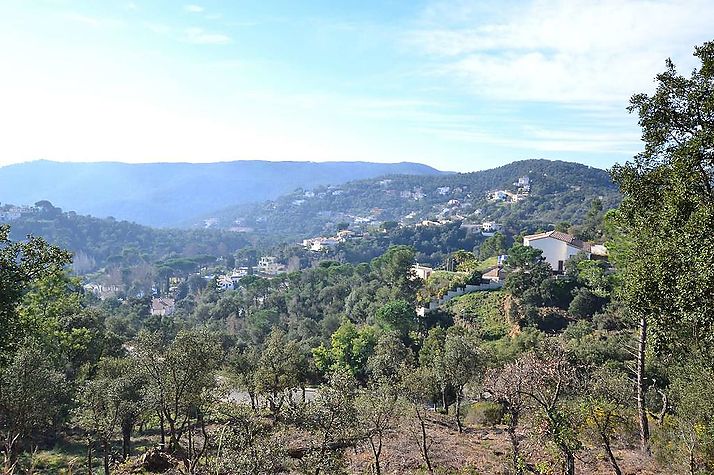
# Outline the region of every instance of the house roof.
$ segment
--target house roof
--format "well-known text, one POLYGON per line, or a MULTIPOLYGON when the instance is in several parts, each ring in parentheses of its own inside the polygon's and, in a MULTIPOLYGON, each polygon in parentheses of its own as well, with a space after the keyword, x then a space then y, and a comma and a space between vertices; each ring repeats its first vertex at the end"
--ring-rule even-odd
POLYGON ((152 310, 161 310, 169 308, 172 308, 174 305, 174 300, 172 299, 160 298, 156 298, 152 299, 152 310))
POLYGON ((542 233, 525 236, 524 239, 529 241, 547 238, 555 239, 582 250, 589 253, 591 249, 591 244, 578 239, 569 234, 557 231, 550 231, 542 233))
POLYGON ((495 279, 500 280, 504 279, 506 275, 505 271, 500 267, 493 267, 482 275, 482 278, 486 279, 491 280, 495 279))

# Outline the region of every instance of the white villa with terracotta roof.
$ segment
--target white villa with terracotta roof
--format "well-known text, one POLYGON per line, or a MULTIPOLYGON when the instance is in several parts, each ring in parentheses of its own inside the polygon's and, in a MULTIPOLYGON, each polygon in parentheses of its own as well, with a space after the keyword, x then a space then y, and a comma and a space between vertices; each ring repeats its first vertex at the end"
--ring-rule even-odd
POLYGON ((583 252, 590 258, 591 256, 591 244, 580 240, 566 233, 555 231, 550 231, 542 233, 524 236, 523 241, 524 246, 529 246, 541 250, 544 260, 549 263, 554 271, 561 273, 565 270, 565 263, 568 259, 576 254, 583 252))

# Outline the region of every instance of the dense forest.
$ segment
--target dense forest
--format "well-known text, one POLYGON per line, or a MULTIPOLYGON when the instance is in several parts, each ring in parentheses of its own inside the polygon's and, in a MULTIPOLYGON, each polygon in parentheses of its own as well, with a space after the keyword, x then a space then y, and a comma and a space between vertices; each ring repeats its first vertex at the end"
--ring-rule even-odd
POLYGON ((632 97, 630 111, 638 115, 646 148, 631 160, 610 170, 623 200, 613 211, 592 199, 571 222, 568 232, 607 243, 607 261, 579 253, 567 260, 563 274, 554 273, 538 248, 523 245, 519 234, 495 235, 477 245, 447 253, 451 268, 419 280, 412 271, 418 255, 414 246, 392 242, 381 254, 354 263, 325 260, 308 269, 267 277, 245 275, 236 290, 220 290, 214 285, 189 286, 177 299, 174 313, 151 315, 148 296, 98 299, 85 293, 70 272, 71 253, 40 238, 11 239, 9 225, 0 226, 0 426, 3 473, 172 473, 176 474, 505 473, 513 474, 638 473, 684 473, 699 475, 714 472, 714 237, 710 234, 714 223, 714 41, 695 49, 701 65, 688 76, 681 76, 670 61, 656 80, 656 92, 632 97), (464 294, 427 311, 421 306, 460 284, 479 282, 493 255, 506 253, 503 287, 464 294))

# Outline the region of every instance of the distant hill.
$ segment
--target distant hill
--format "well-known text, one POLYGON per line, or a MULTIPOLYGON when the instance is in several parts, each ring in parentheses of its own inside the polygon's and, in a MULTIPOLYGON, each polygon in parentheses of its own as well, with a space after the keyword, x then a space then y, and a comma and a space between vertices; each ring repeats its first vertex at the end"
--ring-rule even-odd
POLYGON ((600 199, 605 210, 614 207, 620 202, 619 191, 605 170, 570 162, 542 160, 517 161, 498 168, 478 172, 424 176, 397 176, 353 181, 337 186, 318 187, 313 190, 294 192, 262 204, 231 207, 212 215, 219 227, 251 229, 260 234, 281 236, 285 238, 306 237, 332 232, 348 223, 353 228, 389 221, 411 224, 429 219, 454 220, 477 223, 488 220, 496 221, 517 229, 525 229, 525 225, 549 225, 565 221, 575 224, 585 217, 594 199, 600 199), (518 192, 517 179, 529 176, 530 186, 529 194, 517 203, 506 203, 487 199, 487 192, 498 190, 518 192))
POLYGON ((299 188, 309 189, 319 185, 340 184, 349 181, 393 174, 426 175, 437 175, 442 173, 425 165, 405 162, 389 164, 362 162, 293 162, 239 161, 199 164, 177 163, 130 164, 114 162, 70 163, 40 160, 31 162, 0 167, 0 203, 31 204, 41 200, 47 200, 61 208, 101 217, 110 216, 156 227, 176 226, 215 210, 246 203, 256 203, 275 198, 299 188))
POLYGON ((137 267, 143 265, 151 266, 158 260, 171 257, 194 257, 208 255, 215 257, 229 256, 249 244, 247 236, 234 232, 218 230, 157 229, 111 218, 103 219, 80 215, 72 211, 66 213, 46 202, 37 207, 18 208, 11 205, 0 206, 0 225, 10 225, 12 241, 22 240, 29 234, 45 238, 50 243, 72 251, 75 270, 79 273, 87 273, 107 266, 119 268, 137 267))

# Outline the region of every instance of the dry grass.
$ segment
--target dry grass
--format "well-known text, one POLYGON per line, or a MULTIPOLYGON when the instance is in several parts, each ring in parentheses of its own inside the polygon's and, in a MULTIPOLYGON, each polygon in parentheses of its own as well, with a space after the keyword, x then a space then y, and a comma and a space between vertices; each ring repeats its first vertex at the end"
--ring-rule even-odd
MULTIPOLYGON (((507 433, 501 428, 467 427, 462 435, 457 432, 453 419, 437 413, 430 413, 428 429, 432 442, 430 449, 430 457, 436 474, 508 474, 510 466, 510 444, 507 433)), ((381 459, 382 471, 385 475, 414 474, 426 473, 419 449, 418 443, 411 431, 409 422, 405 421, 386 441, 381 459)), ((669 470, 658 468, 652 460, 641 456, 635 448, 624 448, 614 451, 623 473, 627 475, 650 475, 671 473, 669 470)), ((577 473, 585 475, 613 474, 614 472, 598 447, 589 447, 578 454, 577 473)), ((559 467, 553 463, 553 458, 542 445, 535 442, 524 441, 522 448, 528 455, 528 460, 542 462, 541 468, 550 467, 551 471, 546 473, 560 474, 559 467)), ((350 471, 356 474, 371 473, 372 455, 367 445, 347 453, 350 471)))

